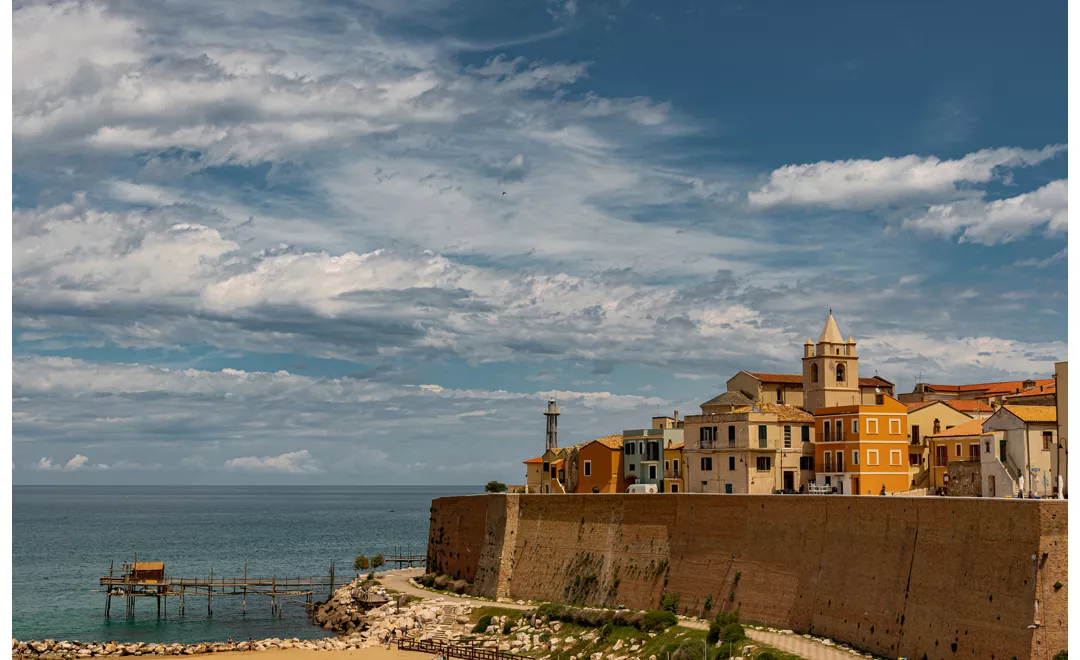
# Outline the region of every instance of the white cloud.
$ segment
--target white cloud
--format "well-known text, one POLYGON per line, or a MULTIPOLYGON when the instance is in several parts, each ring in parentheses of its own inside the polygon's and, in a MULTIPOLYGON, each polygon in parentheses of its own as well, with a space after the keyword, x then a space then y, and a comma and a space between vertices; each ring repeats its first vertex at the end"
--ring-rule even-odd
POLYGON ((311 458, 308 450, 300 450, 275 456, 257 457, 253 456, 236 458, 225 461, 225 469, 236 470, 299 473, 318 473, 322 472, 316 461, 311 458))
POLYGON ((91 468, 96 469, 109 469, 109 466, 101 464, 93 465, 88 465, 89 460, 85 455, 77 454, 63 465, 53 464, 52 458, 41 457, 36 466, 37 470, 48 471, 58 471, 71 472, 83 469, 91 468))
POLYGON ((931 206, 924 214, 904 221, 903 227, 922 232, 951 238, 959 233, 959 241, 988 245, 1007 243, 1024 237, 1041 227, 1045 227, 1048 236, 1067 232, 1068 212, 1068 180, 1057 180, 1032 192, 989 202, 973 200, 931 206))
POLYGON ((1038 150, 1011 148, 985 149, 956 160, 942 160, 936 157, 911 155, 877 160, 824 161, 810 164, 784 166, 772 172, 767 183, 746 197, 751 206, 761 208, 789 205, 816 205, 837 208, 861 209, 905 199, 965 195, 958 183, 988 183, 1000 170, 1037 165, 1064 151, 1065 145, 1050 145, 1038 150))
POLYGON ((1026 259, 1017 261, 1014 265, 1020 267, 1024 267, 1045 268, 1060 261, 1067 260, 1067 247, 1044 259, 1026 259))

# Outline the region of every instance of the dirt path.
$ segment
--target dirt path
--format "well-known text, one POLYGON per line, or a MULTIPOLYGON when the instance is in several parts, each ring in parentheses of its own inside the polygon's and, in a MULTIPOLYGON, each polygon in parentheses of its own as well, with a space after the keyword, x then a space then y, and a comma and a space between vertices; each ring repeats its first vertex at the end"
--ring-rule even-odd
MULTIPOLYGON (((753 641, 771 646, 777 649, 798 655, 807 660, 852 660, 860 656, 796 635, 785 635, 747 628, 746 633, 753 641)), ((435 592, 415 587, 408 580, 423 574, 423 569, 413 568, 378 573, 377 577, 384 587, 428 599, 442 598, 444 602, 466 603, 475 606, 491 605, 509 609, 522 610, 534 609, 535 605, 486 601, 435 592)), ((708 624, 701 621, 680 619, 678 625, 699 630, 708 630, 708 624)))

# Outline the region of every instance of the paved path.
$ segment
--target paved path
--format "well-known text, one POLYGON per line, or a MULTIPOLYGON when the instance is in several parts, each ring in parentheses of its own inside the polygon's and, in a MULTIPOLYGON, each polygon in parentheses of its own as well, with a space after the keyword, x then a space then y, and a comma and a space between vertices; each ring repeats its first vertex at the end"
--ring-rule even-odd
MULTIPOLYGON (((852 660, 858 656, 843 650, 825 645, 798 635, 785 635, 747 628, 746 633, 753 641, 771 646, 780 650, 795 654, 807 660, 852 660)), ((444 603, 462 603, 478 607, 488 605, 518 610, 527 610, 534 609, 536 605, 486 601, 426 590, 413 586, 408 579, 422 575, 424 571, 418 568, 411 568, 378 573, 376 578, 387 588, 428 599, 442 598, 444 603)), ((678 625, 699 630, 708 630, 708 624, 702 621, 681 619, 678 625)))

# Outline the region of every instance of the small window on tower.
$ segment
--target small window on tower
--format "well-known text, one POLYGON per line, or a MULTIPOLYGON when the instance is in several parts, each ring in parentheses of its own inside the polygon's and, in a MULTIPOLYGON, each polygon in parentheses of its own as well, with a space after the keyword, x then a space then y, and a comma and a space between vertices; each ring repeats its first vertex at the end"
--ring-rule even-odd
POLYGON ((818 364, 812 364, 810 371, 811 378, 811 382, 818 382, 818 364))
POLYGON ((837 382, 844 382, 845 376, 844 365, 841 364, 836 366, 836 378, 837 382))

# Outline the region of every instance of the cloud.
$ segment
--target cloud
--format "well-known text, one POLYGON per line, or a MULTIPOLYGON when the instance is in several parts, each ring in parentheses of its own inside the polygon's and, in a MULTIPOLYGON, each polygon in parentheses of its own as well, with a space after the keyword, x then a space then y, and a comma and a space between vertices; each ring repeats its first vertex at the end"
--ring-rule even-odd
POLYGON ((1067 247, 1044 259, 1026 259, 1015 262, 1014 265, 1018 267, 1024 267, 1045 268, 1055 263, 1062 261, 1067 260, 1067 247))
POLYGON ((1040 227, 1044 227, 1048 236, 1065 233, 1067 229, 1068 215, 1068 180, 1057 180, 1032 192, 989 202, 971 200, 931 206, 925 213, 903 222, 903 227, 924 233, 951 238, 959 234, 959 241, 987 245, 992 245, 1011 242, 1027 236, 1040 227))
POLYGON ((798 205, 827 207, 841 209, 864 209, 905 199, 961 196, 965 194, 958 186, 963 183, 987 183, 1004 169, 1035 166, 1066 150, 1065 145, 1050 145, 1038 150, 1011 148, 985 149, 956 160, 942 160, 936 157, 912 155, 874 160, 825 161, 801 165, 787 165, 771 172, 767 183, 757 190, 748 193, 747 200, 752 207, 761 208, 798 205))
POLYGON ((107 470, 110 466, 102 464, 88 464, 89 460, 85 455, 77 454, 63 465, 53 464, 52 458, 41 457, 36 465, 36 469, 43 471, 57 471, 70 472, 85 469, 107 470))
POLYGON ((226 469, 235 470, 299 473, 318 473, 322 472, 307 450, 300 450, 275 456, 254 457, 254 456, 229 459, 224 464, 226 469))

